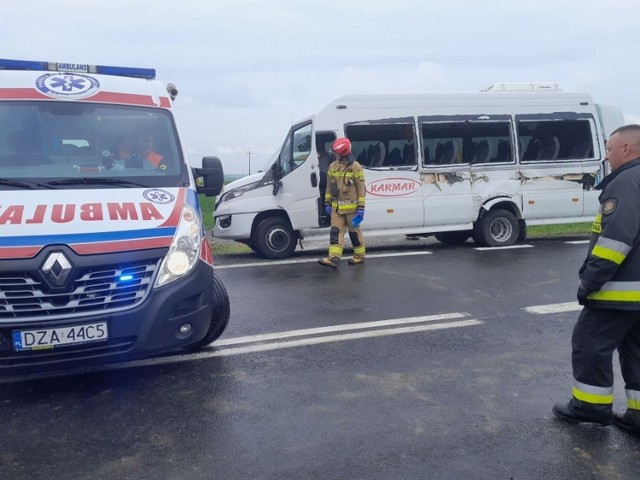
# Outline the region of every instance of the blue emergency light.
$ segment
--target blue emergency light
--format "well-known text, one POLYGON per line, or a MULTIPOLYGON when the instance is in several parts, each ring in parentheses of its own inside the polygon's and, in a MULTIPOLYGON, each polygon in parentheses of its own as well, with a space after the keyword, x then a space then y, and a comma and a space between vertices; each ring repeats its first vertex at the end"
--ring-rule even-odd
POLYGON ((140 78, 147 79, 155 79, 156 75, 155 69, 147 68, 124 67, 67 63, 32 61, 4 59, 0 59, 0 70, 24 70, 47 71, 54 71, 74 73, 89 73, 140 78))

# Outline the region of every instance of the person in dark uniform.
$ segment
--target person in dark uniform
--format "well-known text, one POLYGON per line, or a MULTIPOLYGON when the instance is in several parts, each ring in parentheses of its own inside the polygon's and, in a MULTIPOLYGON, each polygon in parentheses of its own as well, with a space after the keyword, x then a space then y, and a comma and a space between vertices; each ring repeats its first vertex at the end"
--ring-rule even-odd
POLYGON ((577 294, 578 301, 583 307, 573 331, 572 340, 573 395, 569 402, 554 405, 553 411, 558 417, 571 423, 588 422, 603 425, 614 423, 625 430, 640 434, 640 124, 622 126, 614 131, 607 142, 607 157, 612 171, 597 188, 603 190, 599 197, 600 207, 592 228, 592 234, 587 257, 579 271, 580 282, 577 294), (618 350, 621 371, 625 384, 627 407, 624 414, 613 413, 613 373, 612 358, 614 350, 618 350))

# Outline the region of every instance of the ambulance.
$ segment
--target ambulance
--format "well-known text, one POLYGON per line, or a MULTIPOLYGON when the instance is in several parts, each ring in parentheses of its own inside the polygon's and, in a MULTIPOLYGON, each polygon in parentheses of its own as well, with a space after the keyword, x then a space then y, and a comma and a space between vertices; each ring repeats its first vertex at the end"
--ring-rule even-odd
POLYGON ((477 93, 354 95, 337 98, 317 113, 294 124, 265 172, 248 176, 226 185, 216 205, 214 236, 243 242, 260 255, 272 259, 290 257, 301 240, 324 238, 328 242, 329 219, 324 214, 323 201, 330 143, 338 137, 348 137, 352 144, 354 158, 364 167, 367 194, 364 220, 361 225, 366 238, 385 235, 433 235, 440 241, 458 245, 472 238, 477 244, 491 247, 508 246, 525 239, 527 225, 591 222, 598 208, 598 191, 594 188, 606 173, 604 142, 609 134, 625 122, 619 108, 595 103, 588 93, 564 92, 558 83, 496 84, 477 93))
POLYGON ((204 230, 197 194, 218 195, 224 182, 221 161, 215 157, 202 158, 202 168, 190 168, 175 122, 172 104, 178 91, 172 83, 166 86, 155 79, 155 69, 0 59, 0 374, 16 374, 132 359, 176 351, 197 349, 217 339, 226 328, 230 313, 228 293, 214 272, 212 254, 204 230))

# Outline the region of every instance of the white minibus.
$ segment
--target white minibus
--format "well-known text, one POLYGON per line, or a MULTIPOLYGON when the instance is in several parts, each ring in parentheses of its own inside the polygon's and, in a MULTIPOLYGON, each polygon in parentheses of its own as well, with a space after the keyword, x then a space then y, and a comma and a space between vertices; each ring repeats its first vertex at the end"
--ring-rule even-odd
POLYGON ((567 223, 591 221, 597 212, 599 190, 593 189, 606 173, 604 143, 611 131, 625 123, 620 108, 595 104, 589 94, 564 92, 555 82, 525 84, 496 84, 478 93, 456 94, 377 94, 344 96, 335 100, 317 113, 293 125, 267 171, 242 178, 225 186, 216 206, 214 236, 238 241, 248 245, 262 257, 274 259, 292 256, 298 242, 320 236, 328 239, 328 220, 322 207, 327 163, 319 160, 335 138, 345 136, 351 140, 355 157, 364 168, 367 190, 365 219, 362 225, 366 237, 382 235, 433 235, 444 243, 459 244, 471 237, 478 244, 488 246, 508 246, 525 239, 527 225, 567 223))

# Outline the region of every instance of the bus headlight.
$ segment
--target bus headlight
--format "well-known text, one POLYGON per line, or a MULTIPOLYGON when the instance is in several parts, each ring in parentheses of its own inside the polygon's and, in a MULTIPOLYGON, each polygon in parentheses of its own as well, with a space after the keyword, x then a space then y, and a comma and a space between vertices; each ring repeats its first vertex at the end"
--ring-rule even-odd
POLYGON ((191 271, 196 264, 200 256, 202 224, 199 216, 191 206, 185 205, 182 212, 181 219, 169 250, 161 264, 158 276, 155 283, 155 287, 163 286, 185 275, 191 271))

